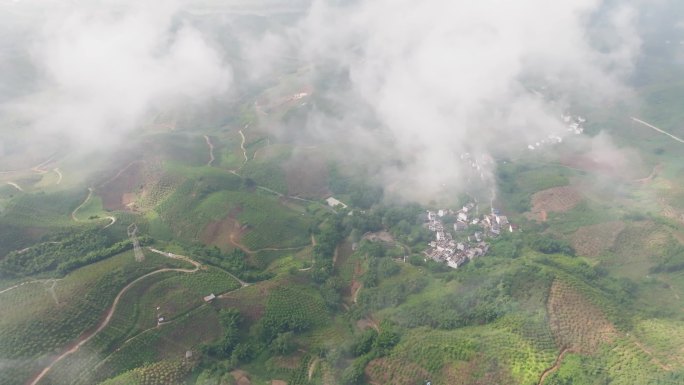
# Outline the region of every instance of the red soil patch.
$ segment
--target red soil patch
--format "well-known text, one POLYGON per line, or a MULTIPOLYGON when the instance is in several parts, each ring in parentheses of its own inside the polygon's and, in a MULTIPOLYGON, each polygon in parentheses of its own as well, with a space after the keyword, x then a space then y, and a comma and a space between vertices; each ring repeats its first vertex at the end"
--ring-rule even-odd
POLYGON ((230 373, 234 378, 237 384, 238 385, 251 385, 251 380, 250 380, 248 372, 241 370, 236 369, 236 370, 231 371, 230 373))
POLYGON ((212 222, 207 225, 202 232, 200 238, 204 244, 217 247, 223 251, 229 251, 236 248, 235 242, 239 243, 242 236, 245 232, 245 230, 235 219, 227 218, 221 221, 212 222))
POLYGON ((349 295, 352 303, 356 302, 359 290, 362 288, 362 283, 357 280, 363 273, 361 265, 358 260, 355 265, 351 283, 349 289, 348 295, 349 295))
POLYGON ((540 191, 532 195, 532 207, 531 212, 528 216, 532 219, 545 220, 547 212, 564 212, 569 210, 576 206, 583 198, 580 192, 575 188, 571 186, 563 186, 559 187, 555 187, 545 190, 540 191))
POLYGON ((110 211, 116 210, 141 211, 151 209, 162 199, 173 191, 178 182, 178 178, 164 174, 161 163, 155 159, 148 161, 133 161, 121 169, 96 189, 95 193, 101 197, 105 209, 110 211))
POLYGON ((614 244, 618 236, 625 228, 625 224, 620 221, 609 222, 592 225, 579 228, 572 237, 571 243, 574 249, 581 255, 591 257, 595 257, 610 249, 614 244))
POLYGON ((136 194, 134 193, 128 192, 130 193, 124 193, 121 198, 121 203, 124 207, 128 208, 135 204, 136 198, 136 194))
POLYGON ((252 302, 248 300, 234 296, 228 295, 220 298, 220 306, 223 308, 234 308, 238 310, 243 317, 251 322, 257 322, 263 315, 265 311, 265 306, 261 304, 252 302))
POLYGON ((374 329, 378 332, 380 332, 380 330, 378 322, 370 316, 367 317, 362 319, 361 319, 356 322, 356 326, 361 330, 365 330, 370 328, 374 329))
POLYGON ((227 217, 222 220, 208 223, 200 234, 201 241, 205 244, 219 247, 223 252, 235 249, 239 245, 241 237, 249 230, 245 227, 240 225, 236 218, 242 210, 241 208, 235 208, 228 213, 227 217))
POLYGON ((283 281, 271 280, 267 280, 256 283, 247 288, 230 292, 220 296, 218 304, 222 308, 234 308, 240 311, 241 315, 251 322, 256 322, 264 315, 266 301, 270 292, 276 290, 284 284, 283 281))
POLYGON ((117 173, 114 177, 99 187, 96 192, 102 199, 103 207, 107 210, 125 210, 130 209, 130 204, 134 202, 136 193, 141 191, 142 187, 145 182, 144 165, 142 162, 133 162, 128 165, 117 173))

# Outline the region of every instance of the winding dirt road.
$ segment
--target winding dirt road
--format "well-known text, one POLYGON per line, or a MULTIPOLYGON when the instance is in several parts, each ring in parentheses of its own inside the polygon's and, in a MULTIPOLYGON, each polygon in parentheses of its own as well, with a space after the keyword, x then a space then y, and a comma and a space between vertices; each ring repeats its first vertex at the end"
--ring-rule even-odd
POLYGON ((58 175, 58 179, 56 183, 58 186, 61 183, 63 176, 59 168, 54 168, 53 171, 58 175))
POLYGON ((48 172, 41 167, 47 164, 53 160, 55 156, 53 155, 45 161, 35 166, 31 167, 27 169, 12 170, 0 171, 0 174, 9 174, 22 172, 27 171, 31 171, 42 174, 48 172))
MULTIPOLYGON (((52 156, 45 161, 35 166, 25 169, 16 170, 0 171, 0 175, 9 174, 21 173, 29 171, 39 174, 45 174, 51 171, 43 168, 45 166, 54 160, 55 156, 52 156)), ((51 169, 58 175, 58 179, 55 184, 59 185, 62 180, 62 174, 58 168, 51 169)), ((17 184, 13 182, 6 182, 10 185, 23 192, 24 190, 17 184)))
POLYGON ((664 168, 662 164, 658 164, 653 167, 653 168, 651 172, 648 176, 644 178, 634 179, 633 182, 638 183, 646 183, 652 181, 663 169, 664 168))
POLYGON ((17 184, 14 182, 7 182, 7 184, 13 187, 22 192, 24 192, 23 188, 22 188, 17 184))
POLYGON ((30 385, 37 385, 44 376, 59 362, 68 356, 74 353, 78 350, 106 327, 110 322, 118 304, 123 295, 134 285, 147 277, 164 272, 168 272, 172 271, 186 273, 193 273, 199 270, 201 264, 187 257, 152 249, 153 251, 166 256, 170 258, 182 260, 190 263, 194 265, 194 269, 172 268, 165 268, 153 271, 143 275, 132 281, 121 290, 115 298, 105 317, 100 323, 96 329, 89 334, 80 337, 74 345, 52 360, 49 365, 44 368, 41 372, 28 383, 30 385))
POLYGON ((572 353, 572 350, 568 348, 563 348, 565 349, 562 349, 553 365, 545 370, 540 377, 540 381, 539 379, 538 385, 542 385, 545 380, 547 377, 549 375, 559 368, 565 355, 568 353, 572 353))
POLYGON ((269 247, 253 250, 250 249, 236 240, 234 234, 229 235, 229 242, 236 247, 240 249, 246 253, 251 255, 259 252, 266 251, 291 251, 300 250, 308 246, 293 247, 281 248, 269 247))
POLYGON ((79 206, 74 209, 71 215, 72 219, 77 222, 81 221, 76 217, 76 213, 89 201, 92 195, 93 191, 92 187, 88 187, 88 194, 86 198, 79 206))
MULTIPOLYGON (((76 222, 81 222, 81 220, 77 218, 76 214, 82 207, 88 203, 92 196, 93 191, 94 191, 92 187, 88 187, 89 192, 85 200, 76 208, 74 210, 71 214, 72 219, 76 222)), ((105 229, 115 224, 117 220, 116 217, 112 216, 107 216, 103 219, 107 219, 111 222, 101 229, 105 229)))
MULTIPOLYGON (((244 160, 243 165, 243 166, 248 162, 248 158, 245 147, 244 147, 246 139, 242 131, 243 130, 239 130, 239 133, 241 137, 241 142, 240 146, 243 153, 244 160)), ((247 125, 246 124, 245 129, 249 126, 247 125)))
POLYGON ((109 223, 109 224, 102 228, 105 229, 115 224, 117 220, 116 217, 112 216, 111 216, 104 217, 112 222, 109 223))
POLYGON ((32 167, 31 170, 35 172, 40 174, 44 174, 48 172, 48 170, 43 169, 43 165, 44 166, 51 162, 54 158, 54 156, 52 156, 45 161, 36 166, 32 167))
MULTIPOLYGON (((315 201, 295 196, 290 196, 271 189, 263 186, 256 186, 256 188, 273 194, 278 196, 279 197, 297 200, 310 203, 319 203, 320 205, 320 202, 315 201)), ((324 207, 330 209, 334 211, 334 209, 329 206, 321 204, 324 207)))
MULTIPOLYGON (((155 253, 163 255, 167 257, 179 259, 184 260, 195 265, 198 269, 201 265, 200 263, 193 260, 188 257, 167 252, 166 252, 149 247, 147 249, 155 253)), ((224 269, 221 269, 229 275, 234 279, 239 282, 242 287, 250 286, 251 284, 243 281, 233 274, 229 272, 224 269)))
POLYGON ((321 358, 316 357, 310 364, 308 370, 308 380, 311 381, 317 365, 320 359, 321 358))
POLYGON ((210 139, 208 135, 204 135, 204 138, 208 147, 209 147, 209 156, 210 158, 207 164, 207 166, 211 167, 215 159, 214 154, 214 148, 213 144, 210 139))

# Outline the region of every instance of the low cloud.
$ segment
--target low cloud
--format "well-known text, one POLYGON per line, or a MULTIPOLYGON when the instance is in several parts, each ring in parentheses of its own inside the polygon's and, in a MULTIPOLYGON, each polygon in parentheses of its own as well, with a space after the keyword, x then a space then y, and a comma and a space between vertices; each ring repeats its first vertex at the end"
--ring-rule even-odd
MULTIPOLYGON (((576 106, 610 102, 630 94, 624 80, 631 73, 640 43, 635 27, 636 13, 632 8, 598 0, 555 2, 528 0, 514 2, 488 1, 475 2, 387 0, 341 2, 320 0, 314 2, 307 16, 292 33, 300 43, 302 56, 320 72, 345 73, 346 87, 326 91, 324 97, 335 99, 346 98, 334 116, 317 110, 309 121, 310 132, 351 142, 349 152, 358 147, 369 155, 358 159, 368 160, 378 153, 392 154, 393 162, 381 168, 377 176, 401 198, 425 201, 445 192, 445 184, 463 192, 462 182, 472 174, 472 162, 463 160, 463 155, 484 156, 525 148, 524 143, 555 135, 564 136, 568 127, 561 119, 561 114, 576 106), (365 138, 361 144, 355 138, 365 138)), ((482 164, 481 179, 489 184, 493 165, 482 164)))
POLYGON ((540 0, 503 1, 391 0, 352 1, 320 0, 249 2, 121 2, 102 0, 96 3, 27 1, 0 5, 10 11, 0 18, 9 37, 0 37, 0 55, 8 52, 12 60, 0 64, 11 76, 0 77, 0 103, 5 127, 27 127, 34 136, 66 136, 80 147, 99 148, 123 141, 128 133, 158 113, 216 101, 220 111, 232 100, 225 97, 233 89, 246 96, 286 72, 307 68, 297 75, 309 74, 314 99, 307 99, 305 122, 275 124, 272 132, 293 141, 326 141, 339 143, 343 158, 374 165, 376 178, 396 198, 426 202, 442 195, 453 197, 479 180, 486 191, 491 188, 495 156, 526 150, 528 144, 550 136, 561 137, 569 132, 560 114, 571 112, 582 114, 585 107, 602 106, 632 95, 626 81, 632 74, 641 45, 635 1, 584 0, 555 2, 540 0), (28 48, 29 55, 13 55, 28 48))
MULTIPOLYGON (((32 35, 20 44, 27 44, 29 53, 25 60, 31 65, 31 69, 13 68, 17 71, 30 71, 32 75, 30 91, 6 102, 2 106, 5 113, 14 116, 36 136, 65 137, 78 147, 101 148, 110 147, 123 140, 126 134, 137 127, 155 111, 164 111, 174 107, 203 102, 226 93, 232 82, 232 72, 219 51, 203 33, 184 20, 179 3, 152 4, 148 2, 122 4, 105 2, 98 4, 83 3, 73 6, 63 4, 48 6, 51 14, 26 19, 22 27, 32 35)), ((29 14, 37 9, 37 5, 32 3, 15 5, 29 14)))

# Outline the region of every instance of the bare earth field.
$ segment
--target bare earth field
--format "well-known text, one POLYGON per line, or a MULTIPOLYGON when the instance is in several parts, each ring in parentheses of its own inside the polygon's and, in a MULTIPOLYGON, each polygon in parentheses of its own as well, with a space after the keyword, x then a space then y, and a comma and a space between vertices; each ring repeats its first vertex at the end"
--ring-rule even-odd
POLYGON ((104 208, 109 211, 118 210, 127 210, 135 197, 134 190, 145 181, 143 169, 144 165, 139 162, 129 164, 116 175, 97 189, 97 193, 101 196, 104 208))
POLYGON ((208 223, 202 232, 200 236, 201 241, 206 244, 219 247, 223 252, 232 250, 236 247, 236 243, 239 243, 242 236, 246 231, 235 218, 239 214, 239 210, 231 210, 225 219, 208 223))

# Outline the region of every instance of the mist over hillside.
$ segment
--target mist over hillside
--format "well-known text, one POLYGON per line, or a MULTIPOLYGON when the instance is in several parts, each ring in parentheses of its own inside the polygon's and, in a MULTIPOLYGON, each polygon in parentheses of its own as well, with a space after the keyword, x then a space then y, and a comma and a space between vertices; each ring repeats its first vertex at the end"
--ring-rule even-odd
POLYGON ((656 385, 684 383, 684 124, 684 5, 678 0, 469 1, 427 0, 182 0, 162 1, 102 0, 0 0, 0 385, 493 385, 656 385))
POLYGON ((428 201, 431 197, 463 191, 461 180, 478 175, 484 186, 492 186, 493 167, 487 158, 505 156, 540 141, 566 137, 568 133, 562 114, 582 115, 586 107, 635 101, 631 87, 642 52, 642 34, 662 36, 660 30, 680 28, 658 22, 672 5, 667 3, 609 2, 595 0, 561 4, 531 1, 506 5, 488 1, 475 5, 438 1, 415 4, 411 2, 193 2, 178 1, 161 4, 133 2, 4 2, 3 73, 0 84, 4 131, 14 133, 0 145, 5 153, 18 136, 27 141, 51 142, 54 138, 67 139, 72 152, 114 151, 121 147, 156 116, 173 111, 189 128, 227 119, 230 106, 282 74, 304 68, 298 80, 312 89, 305 113, 292 125, 272 125, 273 133, 287 139, 345 143, 345 155, 351 153, 362 163, 377 163, 377 180, 394 195, 407 200, 428 201), (480 159, 475 173, 464 156, 480 159))

